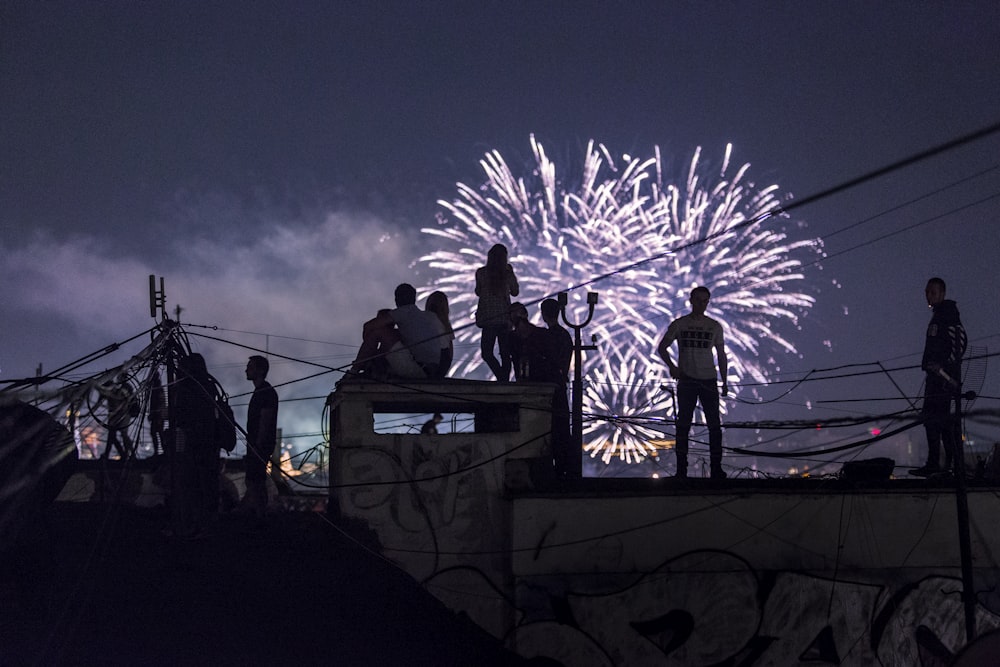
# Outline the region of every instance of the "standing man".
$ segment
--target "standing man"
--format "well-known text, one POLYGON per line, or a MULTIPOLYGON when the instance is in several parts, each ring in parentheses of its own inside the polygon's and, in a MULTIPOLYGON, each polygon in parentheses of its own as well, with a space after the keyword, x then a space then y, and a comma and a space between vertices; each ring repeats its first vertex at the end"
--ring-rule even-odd
POLYGON ((568 376, 574 345, 572 338, 567 330, 558 323, 562 308, 557 300, 549 298, 540 303, 541 316, 548 329, 539 331, 542 335, 528 339, 530 347, 533 341, 537 341, 540 348, 529 352, 528 376, 530 380, 556 383, 557 387, 553 400, 552 435, 554 462, 557 475, 563 478, 579 478, 582 474, 582 450, 579 443, 573 441, 570 423, 570 411, 567 395, 568 376))
POLYGON ((927 331, 921 367, 926 372, 924 399, 922 409, 928 448, 926 464, 920 468, 914 469, 910 472, 921 477, 941 472, 940 453, 942 441, 945 449, 945 470, 949 470, 954 464, 959 472, 964 465, 960 443, 960 425, 954 417, 951 408, 952 398, 960 393, 961 379, 961 362, 966 349, 967 337, 960 318, 956 302, 945 298, 946 286, 942 278, 932 277, 925 287, 926 302, 933 312, 927 331))
POLYGON ((266 380, 269 369, 269 362, 264 356, 254 355, 249 358, 245 371, 247 380, 254 383, 254 392, 249 404, 247 420, 247 453, 245 459, 246 472, 245 477, 246 491, 241 503, 243 509, 259 518, 264 518, 268 500, 266 485, 266 468, 276 446, 277 430, 278 397, 276 391, 266 380))
POLYGON ((724 479, 728 477, 721 467, 722 451, 722 435, 719 404, 718 375, 722 377, 722 395, 728 395, 727 373, 728 363, 725 351, 722 324, 704 314, 710 300, 710 290, 700 285, 690 292, 691 313, 673 321, 658 346, 657 351, 669 368, 671 376, 677 380, 676 461, 678 478, 687 478, 687 458, 689 446, 689 433, 696 404, 700 401, 708 427, 711 471, 711 479, 724 479), (676 339, 678 346, 678 363, 674 363, 669 354, 669 348, 676 339), (712 352, 713 347, 718 360, 718 374, 712 352))

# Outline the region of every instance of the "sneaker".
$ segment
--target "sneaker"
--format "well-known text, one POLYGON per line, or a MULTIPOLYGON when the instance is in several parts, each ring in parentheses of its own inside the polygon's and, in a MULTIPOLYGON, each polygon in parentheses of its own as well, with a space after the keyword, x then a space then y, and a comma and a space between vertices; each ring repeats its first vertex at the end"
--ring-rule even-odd
POLYGON ((917 476, 924 476, 924 477, 942 473, 944 470, 938 465, 927 464, 919 468, 911 469, 910 474, 917 476))
POLYGON ((678 469, 674 476, 674 478, 681 479, 685 479, 688 477, 687 472, 685 469, 678 469))
POLYGON ((710 475, 711 479, 726 479, 728 476, 724 470, 720 468, 712 468, 710 475))

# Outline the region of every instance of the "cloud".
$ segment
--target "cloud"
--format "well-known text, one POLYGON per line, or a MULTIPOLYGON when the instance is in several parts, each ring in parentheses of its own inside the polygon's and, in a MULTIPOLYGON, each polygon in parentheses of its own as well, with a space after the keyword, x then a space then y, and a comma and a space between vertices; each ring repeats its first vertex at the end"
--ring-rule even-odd
MULTIPOLYGON (((20 247, 0 247, 0 294, 6 330, 0 343, 1 378, 33 376, 36 363, 42 362, 46 371, 142 332, 157 323, 149 314, 148 275, 164 277, 167 313, 172 319, 178 303, 193 348, 205 354, 212 371, 232 395, 250 389, 242 373, 246 357, 256 348, 273 353, 271 379, 276 384, 290 383, 279 389, 283 398, 326 395, 340 375, 334 372, 303 383, 295 380, 324 370, 318 366, 283 358, 289 357, 333 367, 349 364, 356 352, 362 323, 382 307, 392 306, 393 287, 400 281, 413 281, 410 266, 420 252, 420 236, 366 213, 324 212, 318 220, 275 220, 265 224, 200 238, 182 234, 150 256, 124 256, 115 251, 112 240, 95 237, 55 238, 40 235, 20 247)), ((284 429, 316 431, 323 403, 283 404, 283 420, 297 423, 284 429)), ((102 359, 99 370, 125 360, 149 340, 141 337, 132 347, 120 350, 114 361, 102 359)))

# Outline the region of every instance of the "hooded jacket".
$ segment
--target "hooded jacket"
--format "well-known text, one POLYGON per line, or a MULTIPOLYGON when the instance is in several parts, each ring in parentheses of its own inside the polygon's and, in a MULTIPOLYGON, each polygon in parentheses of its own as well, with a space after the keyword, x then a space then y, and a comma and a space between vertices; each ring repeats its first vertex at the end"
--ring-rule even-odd
POLYGON ((959 312, 955 301, 946 299, 933 307, 933 314, 927 330, 926 340, 922 360, 922 369, 929 372, 929 364, 937 364, 952 378, 960 381, 961 362, 966 349, 967 339, 965 330, 961 322, 959 312))

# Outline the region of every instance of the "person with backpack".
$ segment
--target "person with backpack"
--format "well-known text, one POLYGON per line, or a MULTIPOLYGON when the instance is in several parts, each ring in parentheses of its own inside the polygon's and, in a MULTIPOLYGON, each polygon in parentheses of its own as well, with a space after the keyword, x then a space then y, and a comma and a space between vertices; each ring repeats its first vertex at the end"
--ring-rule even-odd
POLYGON ((217 512, 219 496, 219 450, 215 435, 216 406, 215 401, 215 382, 208 371, 204 357, 197 352, 179 357, 175 389, 175 413, 173 441, 174 458, 171 503, 174 534, 180 537, 192 537, 198 534, 217 512))

